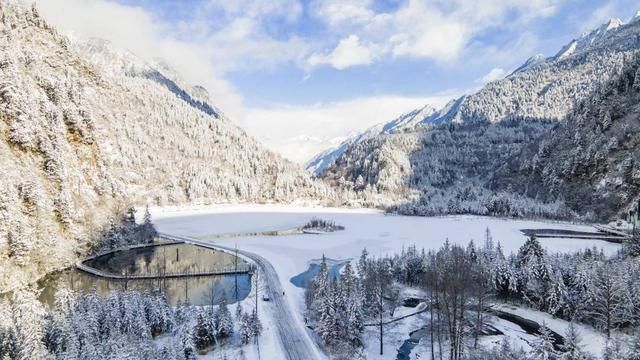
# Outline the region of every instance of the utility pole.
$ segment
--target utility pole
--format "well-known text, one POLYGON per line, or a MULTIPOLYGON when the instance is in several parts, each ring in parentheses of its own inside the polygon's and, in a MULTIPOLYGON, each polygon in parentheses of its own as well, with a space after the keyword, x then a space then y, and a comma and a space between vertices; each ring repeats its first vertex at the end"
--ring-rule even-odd
POLYGON ((235 301, 238 302, 238 296, 239 298, 238 289, 238 256, 237 241, 235 244, 235 257, 234 261, 235 265, 235 272, 234 276, 235 280, 235 286, 234 291, 235 301))
POLYGON ((380 355, 383 355, 383 320, 384 304, 383 279, 378 279, 380 287, 379 290, 380 290, 379 317, 379 322, 380 342, 380 355))
POLYGON ((258 272, 256 268, 255 277, 255 307, 256 317, 258 313, 258 272))

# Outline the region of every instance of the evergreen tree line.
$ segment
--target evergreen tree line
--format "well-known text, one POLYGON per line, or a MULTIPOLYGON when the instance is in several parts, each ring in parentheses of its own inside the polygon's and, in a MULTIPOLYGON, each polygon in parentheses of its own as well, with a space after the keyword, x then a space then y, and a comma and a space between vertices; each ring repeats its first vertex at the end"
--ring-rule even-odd
MULTIPOLYGON (((426 326, 429 332, 431 353, 433 359, 586 359, 593 355, 611 359, 637 359, 640 351, 640 264, 636 258, 640 240, 631 240, 616 256, 606 258, 600 249, 588 249, 570 254, 548 254, 535 237, 529 238, 516 254, 505 255, 499 242, 495 243, 488 228, 483 244, 478 246, 472 241, 465 247, 447 242, 438 250, 426 251, 410 246, 398 254, 372 259, 364 249, 354 272, 349 263, 337 281, 330 281, 326 262, 323 257, 319 273, 306 291, 307 317, 317 333, 330 348, 343 353, 345 348, 356 354, 361 347, 363 323, 382 324, 391 317, 400 300, 399 285, 418 286, 426 291, 430 317, 426 326), (571 325, 564 336, 564 344, 556 343, 552 332, 543 324, 537 341, 533 343, 531 352, 511 348, 508 341, 493 349, 480 347, 479 340, 486 328, 489 306, 495 301, 523 304, 569 321, 571 325), (610 342, 602 354, 587 354, 582 348, 580 335, 573 322, 591 325, 605 333, 610 342), (625 344, 615 333, 616 328, 632 336, 634 340, 625 344)), ((381 352, 385 326, 380 325, 381 352)))
POLYGON ((136 212, 135 208, 129 208, 126 213, 118 219, 111 219, 105 230, 103 231, 101 236, 94 245, 92 249, 92 253, 98 253, 111 250, 118 248, 127 246, 152 243, 157 235, 157 232, 152 222, 150 213, 148 208, 146 208, 142 224, 136 224, 136 212))
POLYGON ((0 301, 0 360, 53 359, 101 359, 109 358, 128 359, 149 359, 192 360, 199 353, 215 351, 216 347, 233 339, 232 335, 237 332, 241 343, 246 344, 259 335, 262 328, 256 313, 245 313, 238 303, 233 317, 225 300, 218 307, 198 307, 185 304, 172 307, 161 292, 115 291, 103 298, 94 291, 82 295, 62 287, 55 295, 54 305, 50 308, 45 307, 37 300, 37 292, 32 289, 17 290, 7 299, 0 301), (161 337, 162 341, 153 341, 161 337))

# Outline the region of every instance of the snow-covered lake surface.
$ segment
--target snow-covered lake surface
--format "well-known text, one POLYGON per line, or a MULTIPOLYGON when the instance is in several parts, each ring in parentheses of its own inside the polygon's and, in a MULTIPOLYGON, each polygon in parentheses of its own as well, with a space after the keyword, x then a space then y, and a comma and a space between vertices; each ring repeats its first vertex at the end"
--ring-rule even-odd
MULTIPOLYGON (((204 240, 209 238, 227 246, 234 246, 261 255, 273 264, 286 291, 287 299, 301 317, 304 310, 304 290, 293 285, 289 279, 306 271, 310 263, 324 255, 334 260, 357 259, 365 246, 371 255, 377 256, 397 252, 403 248, 415 244, 418 248, 437 249, 448 239, 451 243, 466 244, 472 239, 478 244, 482 244, 486 229, 489 229, 495 242, 500 242, 506 254, 517 251, 526 239, 520 229, 564 229, 578 231, 595 231, 592 226, 552 222, 505 219, 473 216, 419 217, 388 215, 378 211, 363 209, 306 208, 290 206, 224 206, 196 209, 152 209, 152 216, 159 231, 172 234, 198 238, 204 240), (282 236, 258 236, 217 239, 218 235, 230 233, 247 233, 280 230, 301 226, 313 217, 318 217, 345 226, 345 230, 321 235, 301 234, 282 236)), ((539 240, 549 252, 567 252, 592 247, 600 248, 608 255, 615 254, 620 245, 599 240, 557 239, 549 238, 539 240)))
MULTIPOLYGON (((154 222, 160 231, 178 235, 202 238, 229 233, 257 232, 286 229, 303 225, 312 217, 319 217, 347 227, 344 231, 315 235, 304 234, 276 237, 235 238, 224 242, 237 242, 241 247, 270 250, 288 249, 293 252, 287 255, 309 255, 306 260, 323 255, 337 259, 358 256, 365 246, 370 253, 381 255, 399 250, 404 246, 415 244, 420 248, 436 249, 448 239, 452 243, 466 244, 472 239, 478 244, 482 243, 487 228, 491 231, 494 241, 500 241, 506 254, 517 251, 527 238, 519 230, 532 228, 561 229, 580 231, 596 231, 592 226, 553 222, 505 219, 475 216, 416 217, 389 215, 374 210, 356 209, 310 208, 287 206, 225 206, 197 209, 152 209, 154 222)), ((565 252, 596 246, 609 255, 616 252, 620 245, 599 240, 584 240, 546 238, 539 241, 551 252, 565 252)))

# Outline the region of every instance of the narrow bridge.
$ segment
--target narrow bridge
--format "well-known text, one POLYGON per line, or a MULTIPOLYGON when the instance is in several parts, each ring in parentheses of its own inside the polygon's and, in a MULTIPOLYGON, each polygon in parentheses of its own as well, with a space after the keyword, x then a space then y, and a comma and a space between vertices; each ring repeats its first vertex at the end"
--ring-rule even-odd
POLYGON ((231 266, 219 267, 206 270, 201 270, 189 272, 164 273, 156 274, 118 274, 102 271, 86 265, 82 262, 78 262, 76 265, 77 268, 83 271, 99 277, 117 280, 141 280, 150 279, 173 278, 187 277, 208 276, 223 275, 244 274, 251 273, 253 270, 252 264, 242 263, 237 266, 231 266))
POLYGON ((254 272, 255 266, 246 262, 242 262, 238 264, 214 267, 206 269, 196 269, 189 271, 167 273, 145 274, 120 274, 103 271, 84 264, 99 257, 123 251, 139 248, 165 246, 185 243, 195 246, 202 246, 214 250, 229 253, 233 255, 231 252, 219 249, 212 249, 211 247, 203 246, 188 239, 180 238, 173 236, 160 235, 159 236, 172 242, 167 243, 134 245, 129 247, 124 247, 100 253, 86 258, 77 262, 75 267, 80 270, 98 277, 117 280, 145 280, 167 278, 173 278, 222 275, 245 274, 254 272))
POLYGON ((527 236, 535 235, 538 238, 558 238, 577 239, 600 240, 616 243, 621 243, 629 238, 629 234, 601 227, 597 225, 593 227, 598 231, 580 231, 560 229, 522 229, 521 232, 527 236))

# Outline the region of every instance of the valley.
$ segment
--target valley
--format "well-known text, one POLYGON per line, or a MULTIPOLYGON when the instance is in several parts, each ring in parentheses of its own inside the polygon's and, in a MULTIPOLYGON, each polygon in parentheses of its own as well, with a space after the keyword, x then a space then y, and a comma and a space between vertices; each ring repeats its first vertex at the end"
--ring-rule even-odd
POLYGON ((18 0, 0 1, 0 360, 129 360, 318 359, 545 360, 640 359, 640 11, 624 20, 607 17, 631 5, 625 0, 513 2, 408 0, 242 1, 37 0, 31 5, 18 0), (311 143, 336 144, 303 163, 297 163, 311 143))

